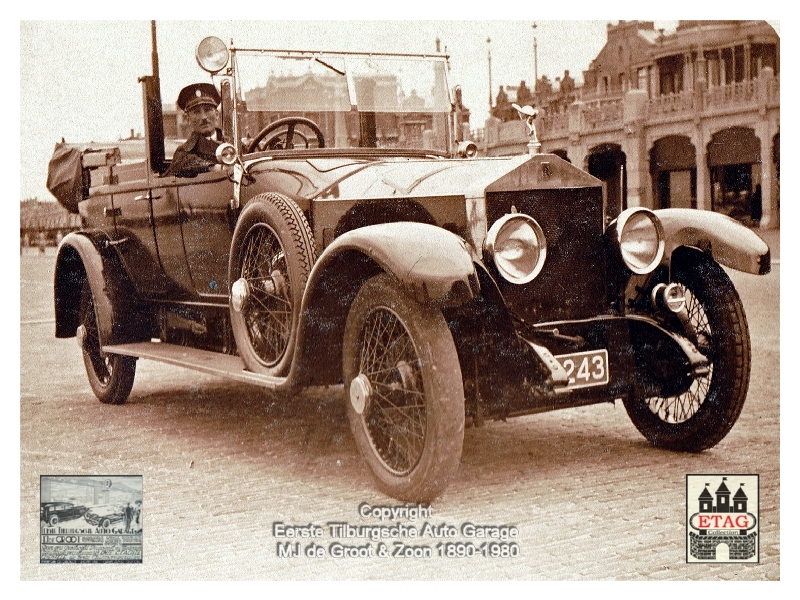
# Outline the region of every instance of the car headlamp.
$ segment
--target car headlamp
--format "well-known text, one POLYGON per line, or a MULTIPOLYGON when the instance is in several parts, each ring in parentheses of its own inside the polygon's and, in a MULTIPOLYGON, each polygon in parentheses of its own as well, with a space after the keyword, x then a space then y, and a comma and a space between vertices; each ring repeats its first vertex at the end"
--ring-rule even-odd
POLYGON ((220 71, 227 65, 229 58, 229 51, 222 39, 212 36, 203 39, 198 45, 196 52, 196 59, 201 68, 210 73, 215 74, 220 71))
POLYGON ((474 142, 470 141, 462 141, 458 143, 456 151, 458 157, 463 158, 472 158, 476 156, 478 151, 478 147, 474 142))
POLYGON ((225 165, 231 165, 235 163, 238 157, 235 147, 229 143, 222 143, 216 148, 215 154, 217 161, 225 165))
POLYGON ((635 274, 646 274, 652 272, 660 263, 663 257, 665 246, 663 227, 655 212, 641 207, 628 208, 620 214, 616 221, 616 237, 621 257, 625 265, 635 274))
POLYGON ((542 228, 531 216, 516 213, 506 215, 495 222, 488 232, 484 247, 487 253, 491 257, 501 276, 511 283, 522 284, 530 282, 540 273, 546 258, 546 240, 542 228))

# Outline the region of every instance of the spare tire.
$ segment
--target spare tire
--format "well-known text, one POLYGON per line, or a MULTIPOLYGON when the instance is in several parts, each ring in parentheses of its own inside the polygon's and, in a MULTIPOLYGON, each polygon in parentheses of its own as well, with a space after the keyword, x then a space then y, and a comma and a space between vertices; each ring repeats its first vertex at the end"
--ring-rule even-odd
POLYGON ((267 193, 254 197, 241 214, 234 231, 229 262, 229 280, 231 284, 231 323, 239 354, 250 371, 274 376, 285 376, 289 369, 296 341, 301 301, 308 278, 316 257, 312 231, 302 211, 294 201, 280 194, 267 193))

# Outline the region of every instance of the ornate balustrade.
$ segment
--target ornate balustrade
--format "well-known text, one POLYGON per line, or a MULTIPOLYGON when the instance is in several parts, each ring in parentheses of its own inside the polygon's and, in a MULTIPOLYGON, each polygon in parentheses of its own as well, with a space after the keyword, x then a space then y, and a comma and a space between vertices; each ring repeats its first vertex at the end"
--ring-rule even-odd
POLYGON ((583 130, 593 130, 601 128, 606 128, 615 124, 622 125, 623 109, 623 102, 620 98, 610 102, 597 102, 585 103, 582 108, 582 116, 581 121, 583 130))
POLYGON ((767 81, 766 89, 767 95, 767 103, 772 106, 773 105, 780 105, 780 81, 779 77, 773 77, 767 81))
MULTIPOLYGON (((777 107, 780 103, 780 79, 772 75, 770 70, 764 70, 757 79, 711 87, 702 91, 697 90, 663 95, 646 100, 646 111, 642 113, 648 125, 675 120, 701 118, 733 110, 752 110, 765 107, 777 107)), ((563 138, 569 135, 590 133, 623 128, 626 103, 626 98, 617 94, 605 97, 594 96, 588 99, 585 94, 565 112, 548 112, 545 107, 536 122, 538 138, 543 141, 563 138), (570 130, 579 125, 580 131, 570 130), (574 120, 571 116, 580 117, 574 120)), ((508 150, 517 145, 524 151, 528 132, 521 121, 495 122, 487 122, 485 131, 481 131, 488 153, 495 147, 508 150)))
POLYGON ((682 92, 674 94, 667 94, 650 99, 648 109, 648 119, 658 119, 659 117, 670 116, 686 113, 693 113, 695 109, 695 102, 696 96, 694 92, 682 92))
POLYGON ((761 80, 750 80, 719 86, 714 86, 709 88, 703 95, 703 106, 704 110, 708 110, 755 103, 758 99, 758 85, 761 80))
POLYGON ((547 135, 553 137, 562 136, 568 134, 569 126, 569 117, 567 113, 560 113, 553 115, 546 114, 542 117, 537 119, 537 134, 541 136, 547 135))

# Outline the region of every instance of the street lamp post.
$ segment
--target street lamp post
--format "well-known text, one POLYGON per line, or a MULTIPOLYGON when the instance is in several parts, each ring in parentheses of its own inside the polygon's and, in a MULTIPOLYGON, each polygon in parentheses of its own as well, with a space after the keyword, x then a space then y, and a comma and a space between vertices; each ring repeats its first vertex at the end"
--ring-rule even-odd
POLYGON ((487 48, 488 70, 489 94, 489 114, 491 117, 492 105, 492 82, 491 59, 491 49, 490 45, 491 41, 490 37, 487 37, 487 48))
POLYGON ((538 90, 538 64, 537 43, 537 39, 535 33, 537 26, 538 25, 534 22, 532 26, 534 33, 533 42, 534 64, 534 95, 538 90))

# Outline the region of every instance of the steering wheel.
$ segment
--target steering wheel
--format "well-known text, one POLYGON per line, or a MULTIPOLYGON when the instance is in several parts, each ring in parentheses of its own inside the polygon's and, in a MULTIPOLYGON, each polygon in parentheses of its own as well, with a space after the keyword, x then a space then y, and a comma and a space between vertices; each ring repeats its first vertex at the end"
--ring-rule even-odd
POLYGON ((303 126, 311 130, 318 143, 319 148, 325 148, 324 136, 318 125, 309 119, 301 117, 285 117, 272 122, 261 130, 249 144, 245 153, 251 153, 263 150, 273 149, 294 149, 294 137, 298 136, 305 142, 305 148, 309 148, 309 137, 296 129, 297 126, 303 126))

